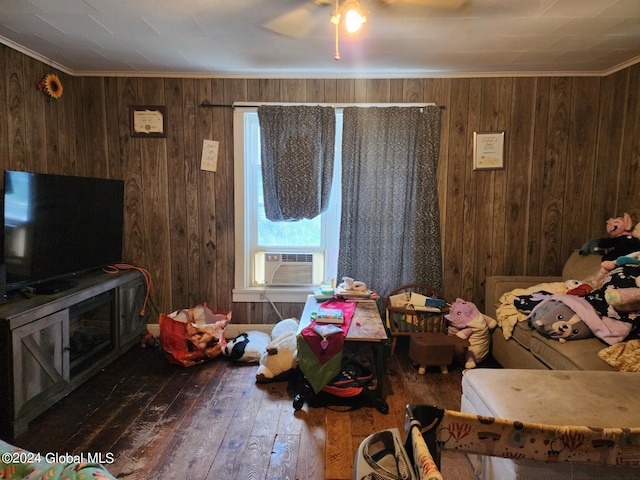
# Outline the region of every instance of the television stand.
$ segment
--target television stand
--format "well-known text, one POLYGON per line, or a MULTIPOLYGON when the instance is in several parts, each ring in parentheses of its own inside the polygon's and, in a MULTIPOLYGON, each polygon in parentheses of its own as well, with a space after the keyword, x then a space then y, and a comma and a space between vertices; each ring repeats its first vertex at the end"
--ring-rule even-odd
POLYGON ((52 294, 61 292, 75 287, 78 285, 77 282, 71 280, 57 279, 46 281, 30 286, 29 290, 36 294, 52 294))
POLYGON ((0 438, 7 440, 27 431, 29 422, 67 395, 130 348, 138 344, 146 329, 146 318, 140 315, 146 293, 146 283, 142 274, 134 269, 114 274, 99 272, 83 274, 72 279, 78 285, 67 290, 49 295, 32 295, 28 298, 15 297, 0 306, 0 438))

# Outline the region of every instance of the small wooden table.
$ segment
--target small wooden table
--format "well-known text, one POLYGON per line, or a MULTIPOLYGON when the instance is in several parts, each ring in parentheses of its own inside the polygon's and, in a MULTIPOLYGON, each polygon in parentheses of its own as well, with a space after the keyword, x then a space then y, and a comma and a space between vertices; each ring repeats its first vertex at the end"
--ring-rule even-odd
MULTIPOLYGON (((361 346, 370 348, 374 361, 376 380, 374 390, 365 390, 373 399, 374 406, 382 413, 387 414, 389 409, 386 400, 384 370, 384 348, 388 343, 388 337, 376 303, 372 301, 363 301, 358 303, 345 338, 345 346, 361 346)), ((298 334, 311 323, 311 313, 317 310, 320 304, 313 295, 309 295, 304 308, 297 333, 298 334)), ((299 410, 303 405, 306 398, 314 393, 307 381, 302 381, 303 389, 295 396, 293 405, 295 410, 299 410)))

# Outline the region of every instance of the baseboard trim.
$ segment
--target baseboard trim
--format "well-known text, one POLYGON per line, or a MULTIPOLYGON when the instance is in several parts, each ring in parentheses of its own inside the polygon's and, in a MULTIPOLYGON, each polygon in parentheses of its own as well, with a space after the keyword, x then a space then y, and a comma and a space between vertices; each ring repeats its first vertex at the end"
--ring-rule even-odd
MULTIPOLYGON (((228 338, 233 338, 247 331, 261 331, 270 335, 274 325, 270 324, 228 324, 225 330, 225 336, 228 338)), ((159 337, 160 333, 159 324, 150 323, 152 324, 147 324, 147 330, 155 337, 159 337)))

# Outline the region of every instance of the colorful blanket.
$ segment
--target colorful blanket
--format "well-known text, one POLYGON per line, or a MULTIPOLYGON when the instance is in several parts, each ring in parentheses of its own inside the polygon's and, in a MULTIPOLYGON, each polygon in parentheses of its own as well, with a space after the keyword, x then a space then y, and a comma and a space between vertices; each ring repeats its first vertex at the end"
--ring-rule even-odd
MULTIPOLYGON (((27 451, 0 440, 0 478, 11 480, 25 479, 34 480, 92 480, 116 480, 102 465, 92 462, 83 455, 60 454, 52 453, 43 454, 27 451)), ((110 458, 105 455, 106 460, 110 458)))

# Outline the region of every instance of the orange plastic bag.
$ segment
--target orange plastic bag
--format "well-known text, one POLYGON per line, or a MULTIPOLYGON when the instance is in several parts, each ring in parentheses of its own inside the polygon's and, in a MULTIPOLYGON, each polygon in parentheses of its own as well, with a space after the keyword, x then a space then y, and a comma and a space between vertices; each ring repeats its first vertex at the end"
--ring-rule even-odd
POLYGON ((222 354, 222 348, 225 342, 224 337, 224 329, 231 319, 231 312, 213 312, 205 305, 199 305, 192 308, 178 310, 170 314, 161 314, 159 319, 160 329, 160 340, 167 362, 185 366, 192 366, 216 358, 222 354))

